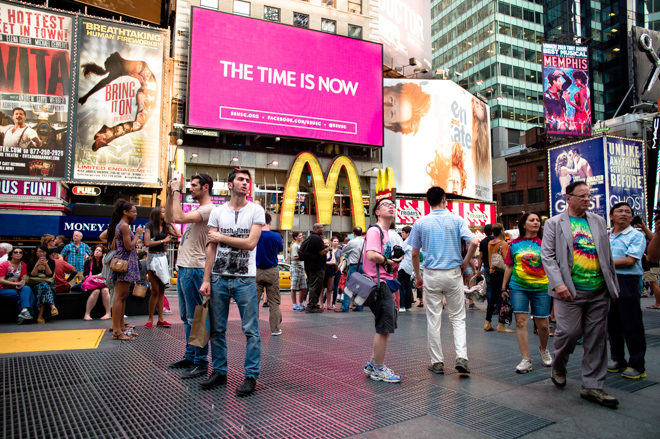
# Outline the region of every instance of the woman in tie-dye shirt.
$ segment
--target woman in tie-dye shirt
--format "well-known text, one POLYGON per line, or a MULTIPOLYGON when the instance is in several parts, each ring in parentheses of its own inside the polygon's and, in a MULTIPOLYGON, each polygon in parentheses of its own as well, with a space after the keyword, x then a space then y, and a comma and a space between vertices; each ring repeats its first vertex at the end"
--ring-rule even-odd
POLYGON ((549 337, 549 321, 551 302, 550 297, 547 292, 548 286, 548 279, 542 265, 541 256, 541 222, 540 215, 535 212, 529 212, 522 215, 519 222, 520 237, 510 243, 509 251, 505 259, 506 268, 503 282, 502 295, 511 298, 514 313, 516 321, 516 333, 522 359, 516 369, 516 373, 526 373, 532 370, 532 364, 530 355, 527 325, 531 304, 531 314, 537 326, 540 344, 539 350, 543 365, 547 367, 551 366, 552 358, 547 348, 549 337))

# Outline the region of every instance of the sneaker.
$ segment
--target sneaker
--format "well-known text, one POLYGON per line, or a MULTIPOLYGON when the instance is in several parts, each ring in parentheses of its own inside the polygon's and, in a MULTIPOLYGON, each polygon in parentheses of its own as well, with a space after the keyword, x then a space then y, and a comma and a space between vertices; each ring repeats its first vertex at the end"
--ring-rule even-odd
POLYGON ((27 309, 23 309, 18 316, 20 320, 21 319, 28 320, 33 319, 33 317, 27 309))
POLYGON ((235 392, 237 396, 247 396, 253 393, 255 389, 256 384, 256 380, 254 378, 250 377, 246 377, 243 383, 242 384, 235 392))
POLYGON ((300 305, 299 303, 300 311, 304 311, 306 309, 306 305, 303 303, 301 303, 300 305))
POLYGON ((468 306, 469 311, 470 310, 479 310, 479 308, 473 303, 468 306))
POLYGON ((627 370, 627 365, 623 362, 615 361, 617 360, 613 360, 608 363, 608 364, 607 368, 608 372, 613 373, 623 372, 627 370))
POLYGON ((542 360, 542 364, 546 367, 551 367, 552 363, 552 357, 548 349, 541 349, 539 348, 540 355, 542 360))
POLYGON ((371 363, 368 362, 365 367, 364 369, 364 373, 367 375, 371 375, 375 369, 374 368, 371 364, 371 363))
POLYGON ((373 370, 370 376, 371 379, 377 381, 383 381, 387 383, 399 383, 401 380, 401 376, 395 375, 392 370, 391 370, 384 365, 373 370))
POLYGON ((280 328, 280 330, 272 332, 271 335, 272 336, 278 336, 282 335, 282 331, 280 328))
POLYGON ((172 314, 172 311, 169 309, 164 309, 163 312, 163 314, 168 315, 172 314))
POLYGON ((532 363, 530 359, 522 358, 522 361, 520 362, 516 368, 516 373, 524 374, 532 371, 532 363))
POLYGON ((456 363, 456 370, 460 373, 469 374, 470 370, 468 366, 468 359, 458 357, 456 363))
POLYGON ((264 308, 268 308, 269 306, 267 302, 264 302, 262 306, 264 308))
POLYGON ((427 369, 432 372, 438 374, 444 374, 444 363, 442 362, 438 362, 436 363, 432 363, 434 364, 428 366, 427 369))
POLYGON ((406 309, 404 308, 399 308, 399 313, 405 313, 406 311, 406 309))
POLYGON ((301 309, 300 305, 296 303, 297 304, 293 304, 293 311, 300 311, 301 309))
POLYGON ((640 372, 635 369, 631 367, 627 367, 625 371, 621 374, 622 377, 630 379, 637 379, 644 378, 647 376, 645 372, 640 372))
POLYGON ((555 386, 562 388, 566 386, 566 372, 564 371, 560 371, 556 369, 552 368, 551 373, 551 379, 555 386))
POLYGON ((620 402, 614 397, 610 395, 602 389, 587 389, 582 386, 581 388, 580 395, 581 397, 598 403, 603 406, 608 407, 616 407, 620 402))
POLYGON ((158 321, 156 326, 158 327, 171 328, 171 324, 169 322, 165 321, 158 321))

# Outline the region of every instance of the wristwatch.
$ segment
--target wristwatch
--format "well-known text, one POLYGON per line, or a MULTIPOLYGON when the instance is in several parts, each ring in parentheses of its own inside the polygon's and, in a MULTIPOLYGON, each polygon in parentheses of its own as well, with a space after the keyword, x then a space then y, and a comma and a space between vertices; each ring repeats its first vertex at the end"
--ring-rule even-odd
POLYGON ((181 190, 173 190, 172 193, 173 194, 177 192, 181 193, 181 190))

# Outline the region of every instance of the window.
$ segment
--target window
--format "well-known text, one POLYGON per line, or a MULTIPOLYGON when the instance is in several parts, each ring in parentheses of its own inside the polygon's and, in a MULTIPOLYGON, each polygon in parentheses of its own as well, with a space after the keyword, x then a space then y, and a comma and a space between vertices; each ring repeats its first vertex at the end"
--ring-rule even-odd
POLYGON ((329 7, 336 8, 336 0, 321 0, 322 5, 329 7))
POLYGON ((322 31, 325 32, 329 33, 336 34, 336 21, 332 20, 324 19, 322 19, 322 31))
POLYGON ((250 14, 250 2, 248 2, 240 0, 234 0, 233 7, 233 11, 235 14, 249 16, 250 14))
POLYGON ((352 13, 361 14, 362 14, 362 3, 361 1, 349 0, 348 3, 348 11, 352 13))
POLYGON ((515 170, 510 172, 510 184, 512 185, 516 185, 517 183, 517 170, 516 172, 515 170))
POLYGON ((305 28, 309 28, 309 15, 300 13, 294 12, 293 22, 294 26, 305 28))
POLYGON ((500 0, 498 7, 499 14, 500 13, 507 15, 507 16, 510 15, 510 6, 508 3, 502 2, 500 0))
POLYGON ((501 206, 504 207, 520 205, 524 205, 523 196, 523 192, 522 190, 516 191, 504 193, 501 194, 501 206))
POLYGON ((348 36, 352 38, 361 39, 362 39, 362 27, 349 24, 348 27, 348 36))
POLYGON ((280 10, 281 9, 268 6, 264 6, 264 19, 267 20, 276 22, 280 22, 280 10))
POLYGON ((543 166, 537 166, 537 181, 543 181, 544 179, 544 170, 543 166))
POLYGON ((218 0, 201 0, 200 6, 205 8, 218 9, 218 0))
POLYGON ((528 204, 543 203, 544 201, 544 189, 545 188, 542 187, 538 188, 534 188, 529 190, 528 193, 528 204))
POLYGON ((511 16, 517 18, 522 19, 523 17, 522 7, 513 5, 511 7, 511 16))

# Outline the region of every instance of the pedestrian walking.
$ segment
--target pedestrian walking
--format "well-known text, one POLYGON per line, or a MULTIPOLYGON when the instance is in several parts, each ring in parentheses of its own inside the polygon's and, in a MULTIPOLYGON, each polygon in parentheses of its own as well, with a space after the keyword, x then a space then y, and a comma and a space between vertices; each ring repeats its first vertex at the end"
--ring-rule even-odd
MULTIPOLYGON (((493 238, 488 244, 488 259, 490 263, 491 296, 488 300, 486 319, 484 331, 493 331, 491 320, 494 312, 498 314, 502 301, 501 292, 503 281, 505 268, 503 263, 509 249, 509 245, 505 239, 504 228, 499 222, 492 227, 493 234, 493 238), (493 266, 493 256, 500 259, 501 267, 493 266)), ((508 333, 513 333, 516 331, 506 328, 504 322, 498 319, 497 332, 508 333)))
POLYGON ((632 379, 646 378, 645 367, 646 342, 641 307, 641 290, 643 270, 641 262, 646 246, 646 240, 643 234, 632 227, 631 223, 634 214, 631 206, 625 202, 620 202, 613 205, 610 210, 610 221, 612 228, 609 233, 609 237, 619 290, 619 298, 611 304, 608 316, 608 333, 610 345, 611 361, 608 365, 608 371, 614 373, 622 372, 621 377, 632 379), (627 346, 629 358, 626 362, 624 350, 627 346))
POLYGON ((582 381, 580 396, 611 408, 619 404, 618 400, 603 390, 607 373, 607 316, 611 300, 618 298, 618 288, 615 277, 615 269, 604 219, 589 212, 591 200, 590 187, 582 180, 566 186, 567 211, 546 220, 541 252, 543 265, 549 281, 549 292, 554 298, 554 313, 557 323, 554 340, 554 359, 552 364, 551 379, 557 387, 566 387, 566 366, 579 338, 583 337, 584 354, 582 361, 582 381))
POLYGON ((503 297, 510 297, 516 324, 516 335, 522 359, 516 369, 516 373, 526 373, 532 371, 532 363, 529 347, 528 325, 530 309, 539 337, 539 351, 543 365, 549 368, 552 364, 552 356, 547 348, 549 337, 549 322, 551 303, 551 299, 548 293, 548 279, 543 268, 541 256, 542 235, 540 214, 534 212, 527 212, 519 218, 519 237, 511 241, 505 261, 506 269, 504 275, 501 293, 503 297))
POLYGON ((418 220, 414 225, 409 238, 412 249, 412 256, 417 288, 423 288, 427 319, 427 341, 431 362, 428 369, 437 374, 444 374, 444 358, 441 341, 441 320, 443 308, 442 299, 446 298, 449 317, 452 324, 456 356, 456 370, 462 373, 469 373, 466 334, 466 315, 464 289, 462 281, 462 275, 476 251, 477 241, 464 220, 448 211, 445 191, 439 187, 432 187, 427 192, 427 200, 432 209, 430 214, 418 220), (424 270, 423 279, 420 273, 420 264, 419 253, 422 248, 424 252, 424 270), (466 256, 461 258, 461 242, 466 242, 469 246, 466 256))
POLYGON ((398 273, 398 280, 401 285, 400 292, 400 312, 410 312, 412 307, 413 297, 411 277, 413 273, 412 258, 412 248, 408 241, 412 228, 411 226, 404 226, 402 232, 404 257, 399 266, 398 273))
POLYGON ((270 213, 265 213, 265 224, 262 229, 257 246, 256 260, 257 268, 256 278, 258 302, 260 302, 265 289, 268 305, 269 303, 269 323, 272 336, 278 336, 282 334, 280 325, 282 321, 282 314, 280 309, 281 299, 279 281, 279 273, 278 254, 283 251, 283 243, 280 234, 270 230, 270 227, 272 219, 270 213))

